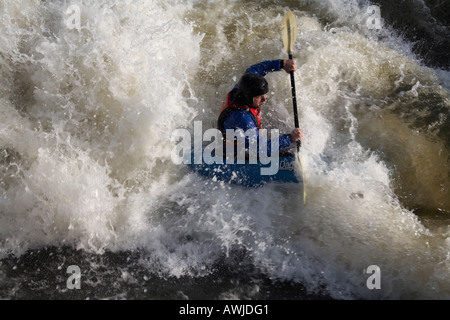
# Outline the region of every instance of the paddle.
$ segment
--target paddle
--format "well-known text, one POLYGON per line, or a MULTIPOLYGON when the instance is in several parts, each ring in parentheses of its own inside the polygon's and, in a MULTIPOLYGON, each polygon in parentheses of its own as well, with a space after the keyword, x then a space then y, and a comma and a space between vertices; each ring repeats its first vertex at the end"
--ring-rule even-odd
MULTIPOLYGON (((297 37, 297 25, 295 16, 290 10, 285 16, 282 22, 281 27, 281 32, 283 44, 288 54, 290 60, 294 59, 293 58, 293 46, 297 37)), ((296 94, 295 85, 294 71, 291 71, 290 74, 292 95, 295 126, 297 128, 299 128, 299 124, 298 115, 296 94)), ((303 166, 299 154, 300 149, 301 145, 301 141, 297 141, 297 158, 299 162, 302 172, 303 180, 303 196, 304 204, 306 204, 306 198, 305 177, 303 173, 303 166)))

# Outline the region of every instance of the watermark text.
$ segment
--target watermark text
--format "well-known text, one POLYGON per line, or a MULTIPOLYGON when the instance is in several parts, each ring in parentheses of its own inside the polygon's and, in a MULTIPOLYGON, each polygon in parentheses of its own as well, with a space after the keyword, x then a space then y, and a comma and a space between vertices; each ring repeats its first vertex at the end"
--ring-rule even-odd
POLYGON ((67 289, 73 290, 74 289, 80 290, 81 288, 81 271, 79 267, 75 265, 72 265, 68 267, 66 273, 71 274, 67 280, 66 285, 67 285, 67 289))
POLYGON ((366 21, 366 25, 369 30, 378 30, 382 29, 381 18, 381 11, 379 6, 375 5, 371 5, 367 8, 366 13, 368 17, 366 21))
POLYGON ((67 8, 66 13, 67 18, 65 22, 66 22, 66 26, 71 30, 73 29, 80 30, 81 26, 81 10, 79 6, 75 5, 72 5, 67 8))
POLYGON ((380 290, 381 288, 381 270, 379 266, 375 265, 371 265, 366 269, 364 271, 365 274, 371 274, 368 278, 366 282, 366 285, 369 290, 373 290, 375 289, 380 290))
POLYGON ((279 169, 279 129, 274 129, 270 130, 270 141, 268 138, 268 131, 264 129, 257 131, 257 129, 250 129, 246 131, 239 129, 235 130, 231 129, 226 129, 226 138, 224 142, 221 130, 213 128, 209 129, 204 132, 200 121, 195 121, 193 136, 188 129, 177 129, 172 133, 171 140, 176 146, 172 149, 171 158, 174 164, 178 164, 240 164, 256 164, 269 165, 271 166, 261 167, 260 175, 275 175, 279 169))

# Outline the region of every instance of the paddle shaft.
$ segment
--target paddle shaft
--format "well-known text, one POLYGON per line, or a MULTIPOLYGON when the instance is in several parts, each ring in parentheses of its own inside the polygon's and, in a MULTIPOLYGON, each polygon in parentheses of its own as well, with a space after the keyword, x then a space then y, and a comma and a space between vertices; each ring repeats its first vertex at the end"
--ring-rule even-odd
MULTIPOLYGON (((285 16, 283 20, 281 28, 282 34, 282 38, 283 44, 289 56, 289 60, 293 60, 292 52, 294 43, 296 39, 297 33, 297 25, 295 17, 293 13, 290 10, 285 16)), ((290 71, 291 85, 294 115, 295 127, 299 129, 299 124, 296 95, 294 71, 290 71)), ((297 158, 302 172, 303 182, 303 201, 306 206, 306 196, 305 177, 302 162, 300 156, 300 151, 301 143, 300 139, 297 143, 297 158)))
MULTIPOLYGON (((299 128, 299 122, 298 115, 297 102, 296 95, 295 82, 294 71, 290 71, 291 85, 292 94, 293 106, 294 118, 295 124, 295 128, 299 128)), ((299 150, 301 146, 301 140, 297 141, 297 150, 299 150)), ((293 58, 292 54, 289 54, 289 59, 292 60, 293 58)))
MULTIPOLYGON (((294 115, 295 125, 296 128, 299 128, 298 112, 297 107, 296 91, 295 86, 295 82, 294 71, 290 71, 291 85, 292 92, 293 106, 294 115)), ((293 58, 292 54, 289 54, 289 59, 292 60, 293 58)))

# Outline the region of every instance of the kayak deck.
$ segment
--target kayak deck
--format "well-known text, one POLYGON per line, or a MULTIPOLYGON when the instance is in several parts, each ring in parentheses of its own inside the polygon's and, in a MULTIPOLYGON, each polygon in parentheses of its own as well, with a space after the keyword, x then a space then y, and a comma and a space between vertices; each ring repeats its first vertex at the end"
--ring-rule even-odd
POLYGON ((201 175, 209 178, 215 181, 223 181, 228 183, 241 185, 249 187, 254 187, 261 186, 267 183, 302 183, 303 179, 299 169, 297 168, 296 157, 279 157, 278 169, 275 174, 263 174, 261 169, 271 167, 268 165, 259 163, 253 164, 246 163, 242 164, 232 163, 234 164, 216 164, 218 163, 208 164, 205 163, 197 164, 192 163, 188 165, 191 169, 201 175))

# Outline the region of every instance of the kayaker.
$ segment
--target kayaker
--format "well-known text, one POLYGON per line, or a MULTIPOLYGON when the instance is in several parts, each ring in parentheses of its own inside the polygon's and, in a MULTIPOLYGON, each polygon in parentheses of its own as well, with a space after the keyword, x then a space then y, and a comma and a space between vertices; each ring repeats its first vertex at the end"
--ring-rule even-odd
MULTIPOLYGON (((260 139, 259 131, 262 127, 261 114, 261 109, 267 100, 266 94, 269 90, 269 85, 264 77, 271 72, 284 70, 288 73, 297 70, 295 60, 269 60, 250 66, 246 71, 234 88, 227 94, 220 113, 218 121, 218 128, 226 138, 226 130, 231 129, 235 130, 240 129, 246 133, 246 149, 248 149, 249 142, 248 133, 254 131, 254 136, 260 139)), ((297 128, 292 130, 290 134, 284 134, 279 137, 279 151, 283 151, 294 143, 301 140, 303 136, 303 131, 297 128)), ((267 146, 267 154, 271 155, 271 141, 266 138, 267 146)))

